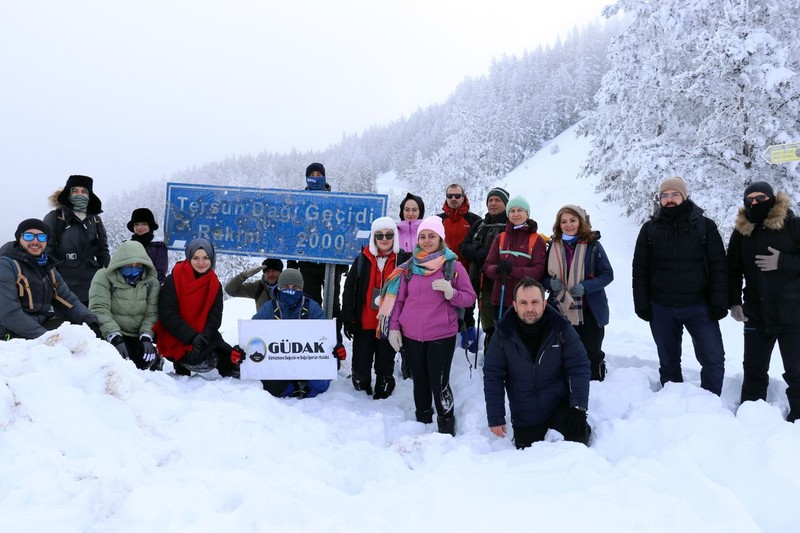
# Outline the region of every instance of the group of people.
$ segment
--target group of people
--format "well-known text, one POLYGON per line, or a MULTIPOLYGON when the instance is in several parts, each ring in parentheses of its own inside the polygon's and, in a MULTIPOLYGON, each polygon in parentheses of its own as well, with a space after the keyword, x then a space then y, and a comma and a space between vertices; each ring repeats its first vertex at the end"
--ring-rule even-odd
MULTIPOLYGON (((401 376, 412 379, 416 421, 436 424, 439 432, 456 435, 456 419, 449 371, 457 346, 477 356, 483 331, 485 396, 489 429, 497 436, 506 435, 506 395, 517 448, 525 448, 555 428, 568 440, 588 444, 591 432, 587 417, 590 380, 605 380, 604 329, 610 318, 605 288, 615 275, 586 210, 570 203, 558 209, 551 232, 541 233, 527 200, 496 186, 487 193, 483 218, 472 212, 465 188, 454 182, 446 188, 440 214, 426 217, 424 199, 409 192, 400 204, 399 223, 390 217, 373 219, 368 242, 348 268, 336 265, 333 314, 344 336, 352 342, 352 386, 377 400, 388 398, 395 389, 395 355, 401 354, 401 376), (341 292, 340 275, 348 272, 341 292)), ((166 246, 153 238, 158 226, 149 208, 134 209, 127 227, 133 234, 110 255, 99 201, 88 176, 70 176, 64 188, 53 195, 54 208, 43 220, 28 219, 19 224, 13 240, 0 248, 0 332, 6 338, 35 338, 66 321, 85 324, 141 369, 160 370, 166 357, 179 375, 218 373, 237 378, 245 352, 221 337, 223 288, 215 273, 215 246, 206 239, 194 239, 185 247, 185 257, 168 274, 166 246)), ((661 382, 681 382, 681 330, 688 329, 701 365, 701 387, 720 395, 724 373, 724 351, 718 322, 728 314, 745 323, 743 401, 766 398, 770 355, 776 340, 783 355, 791 422, 800 416, 800 364, 796 348, 800 341, 795 299, 800 299, 800 228, 786 196, 760 181, 748 187, 726 252, 717 227, 690 198, 685 181, 675 176, 660 184, 656 213, 641 227, 633 257, 633 292, 636 315, 648 321, 657 347, 661 382)), ((252 298, 257 308, 253 319, 321 319, 326 264, 270 259, 233 277, 223 286, 228 295, 252 298)), ((264 380, 263 388, 277 397, 313 397, 329 389, 329 380, 264 380)), ((330 191, 323 164, 314 163, 306 169, 307 191, 330 191)), ((333 355, 340 363, 347 355, 339 338, 333 355)))
POLYGON ((782 356, 789 409, 787 420, 792 422, 800 418, 800 312, 796 306, 800 301, 800 222, 791 209, 791 202, 787 193, 775 193, 771 185, 762 181, 750 183, 746 188, 726 250, 716 224, 690 199, 686 182, 681 177, 672 177, 660 183, 657 210, 641 229, 636 242, 633 259, 633 292, 635 313, 648 322, 657 348, 661 383, 683 381, 681 369, 681 341, 684 328, 690 333, 696 356, 701 365, 701 387, 719 395, 723 386, 725 353, 719 323, 730 312, 733 319, 744 324, 743 380, 740 401, 766 400, 769 379, 768 372, 772 351, 777 341, 782 356))

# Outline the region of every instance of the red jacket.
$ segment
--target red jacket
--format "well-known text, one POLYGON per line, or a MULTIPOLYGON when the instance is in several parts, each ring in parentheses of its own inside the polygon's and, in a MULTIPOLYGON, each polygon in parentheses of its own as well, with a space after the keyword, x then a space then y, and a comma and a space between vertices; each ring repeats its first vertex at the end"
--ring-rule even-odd
POLYGON ((437 215, 443 219, 443 225, 445 229, 445 241, 448 247, 459 256, 459 261, 464 267, 467 272, 469 272, 469 261, 461 257, 459 253, 460 246, 467 234, 473 223, 481 219, 481 217, 469 211, 470 205, 469 199, 465 197, 465 200, 461 207, 455 210, 450 208, 445 200, 443 207, 444 212, 437 215))

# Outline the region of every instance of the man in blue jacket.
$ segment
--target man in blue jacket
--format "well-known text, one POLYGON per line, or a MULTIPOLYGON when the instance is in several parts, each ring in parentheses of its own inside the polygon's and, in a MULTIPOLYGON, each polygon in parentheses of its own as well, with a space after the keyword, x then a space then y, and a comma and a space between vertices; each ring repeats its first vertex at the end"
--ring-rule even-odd
MULTIPOLYGON (((325 319, 325 315, 319 304, 303 292, 304 282, 301 272, 297 269, 287 268, 279 275, 274 299, 267 301, 251 319, 325 319)), ((330 385, 330 380, 310 380, 306 381, 290 380, 262 380, 263 388, 274 396, 281 397, 310 398, 327 391, 330 385)), ((333 354, 339 363, 346 358, 346 352, 343 344, 339 343, 334 347, 333 354)))
POLYGON ((588 444, 591 431, 587 418, 590 376, 590 365, 586 350, 573 326, 553 308, 547 305, 543 285, 531 278, 524 278, 515 287, 513 297, 514 313, 508 313, 500 320, 490 342, 484 364, 484 389, 488 422, 491 432, 500 437, 506 436, 505 391, 508 394, 515 445, 519 450, 528 447, 534 442, 543 440, 549 428, 559 431, 566 440, 588 444))

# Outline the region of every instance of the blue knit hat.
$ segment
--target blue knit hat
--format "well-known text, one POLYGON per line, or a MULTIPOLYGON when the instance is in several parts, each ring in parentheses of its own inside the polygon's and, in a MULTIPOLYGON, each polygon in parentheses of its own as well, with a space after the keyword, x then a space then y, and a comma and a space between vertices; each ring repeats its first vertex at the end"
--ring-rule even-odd
POLYGON ((530 206, 527 200, 521 196, 517 196, 511 199, 510 199, 506 206, 506 214, 508 215, 511 209, 515 207, 522 208, 530 217, 530 206))

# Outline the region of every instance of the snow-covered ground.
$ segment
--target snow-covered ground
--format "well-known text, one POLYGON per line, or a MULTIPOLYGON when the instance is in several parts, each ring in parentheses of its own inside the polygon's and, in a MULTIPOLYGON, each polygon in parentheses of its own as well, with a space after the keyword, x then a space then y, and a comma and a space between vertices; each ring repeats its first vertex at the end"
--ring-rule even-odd
MULTIPOLYGON (((591 182, 574 178, 590 147, 570 129, 498 184, 528 199, 542 231, 549 233, 559 206, 575 202, 588 210, 615 269, 616 279, 608 289, 612 315, 605 342, 610 374, 604 383, 592 383, 589 415, 594 431, 591 447, 557 441, 557 437, 518 452, 510 440, 494 437, 487 429, 480 371, 471 371, 461 350, 455 356, 451 380, 456 400, 457 436, 453 439, 415 421, 410 381, 400 381, 393 397, 378 402, 352 389, 347 361, 328 393, 311 400, 277 400, 262 391, 259 382, 216 381, 139 371, 84 327, 66 326, 37 340, 0 342, 0 531, 467 531, 519 529, 574 531, 796 531, 795 504, 800 487, 800 425, 783 421, 787 409, 778 354, 772 366, 769 401, 737 406, 741 380, 741 327, 728 317, 722 323, 727 352, 726 379, 721 399, 699 388, 699 367, 686 338, 684 383, 659 386, 655 351, 648 327, 632 313, 629 264, 639 224, 619 216, 619 208, 599 203, 591 182)), ((227 300, 223 334, 235 343, 237 318, 249 318, 255 310, 251 300, 227 300)))

